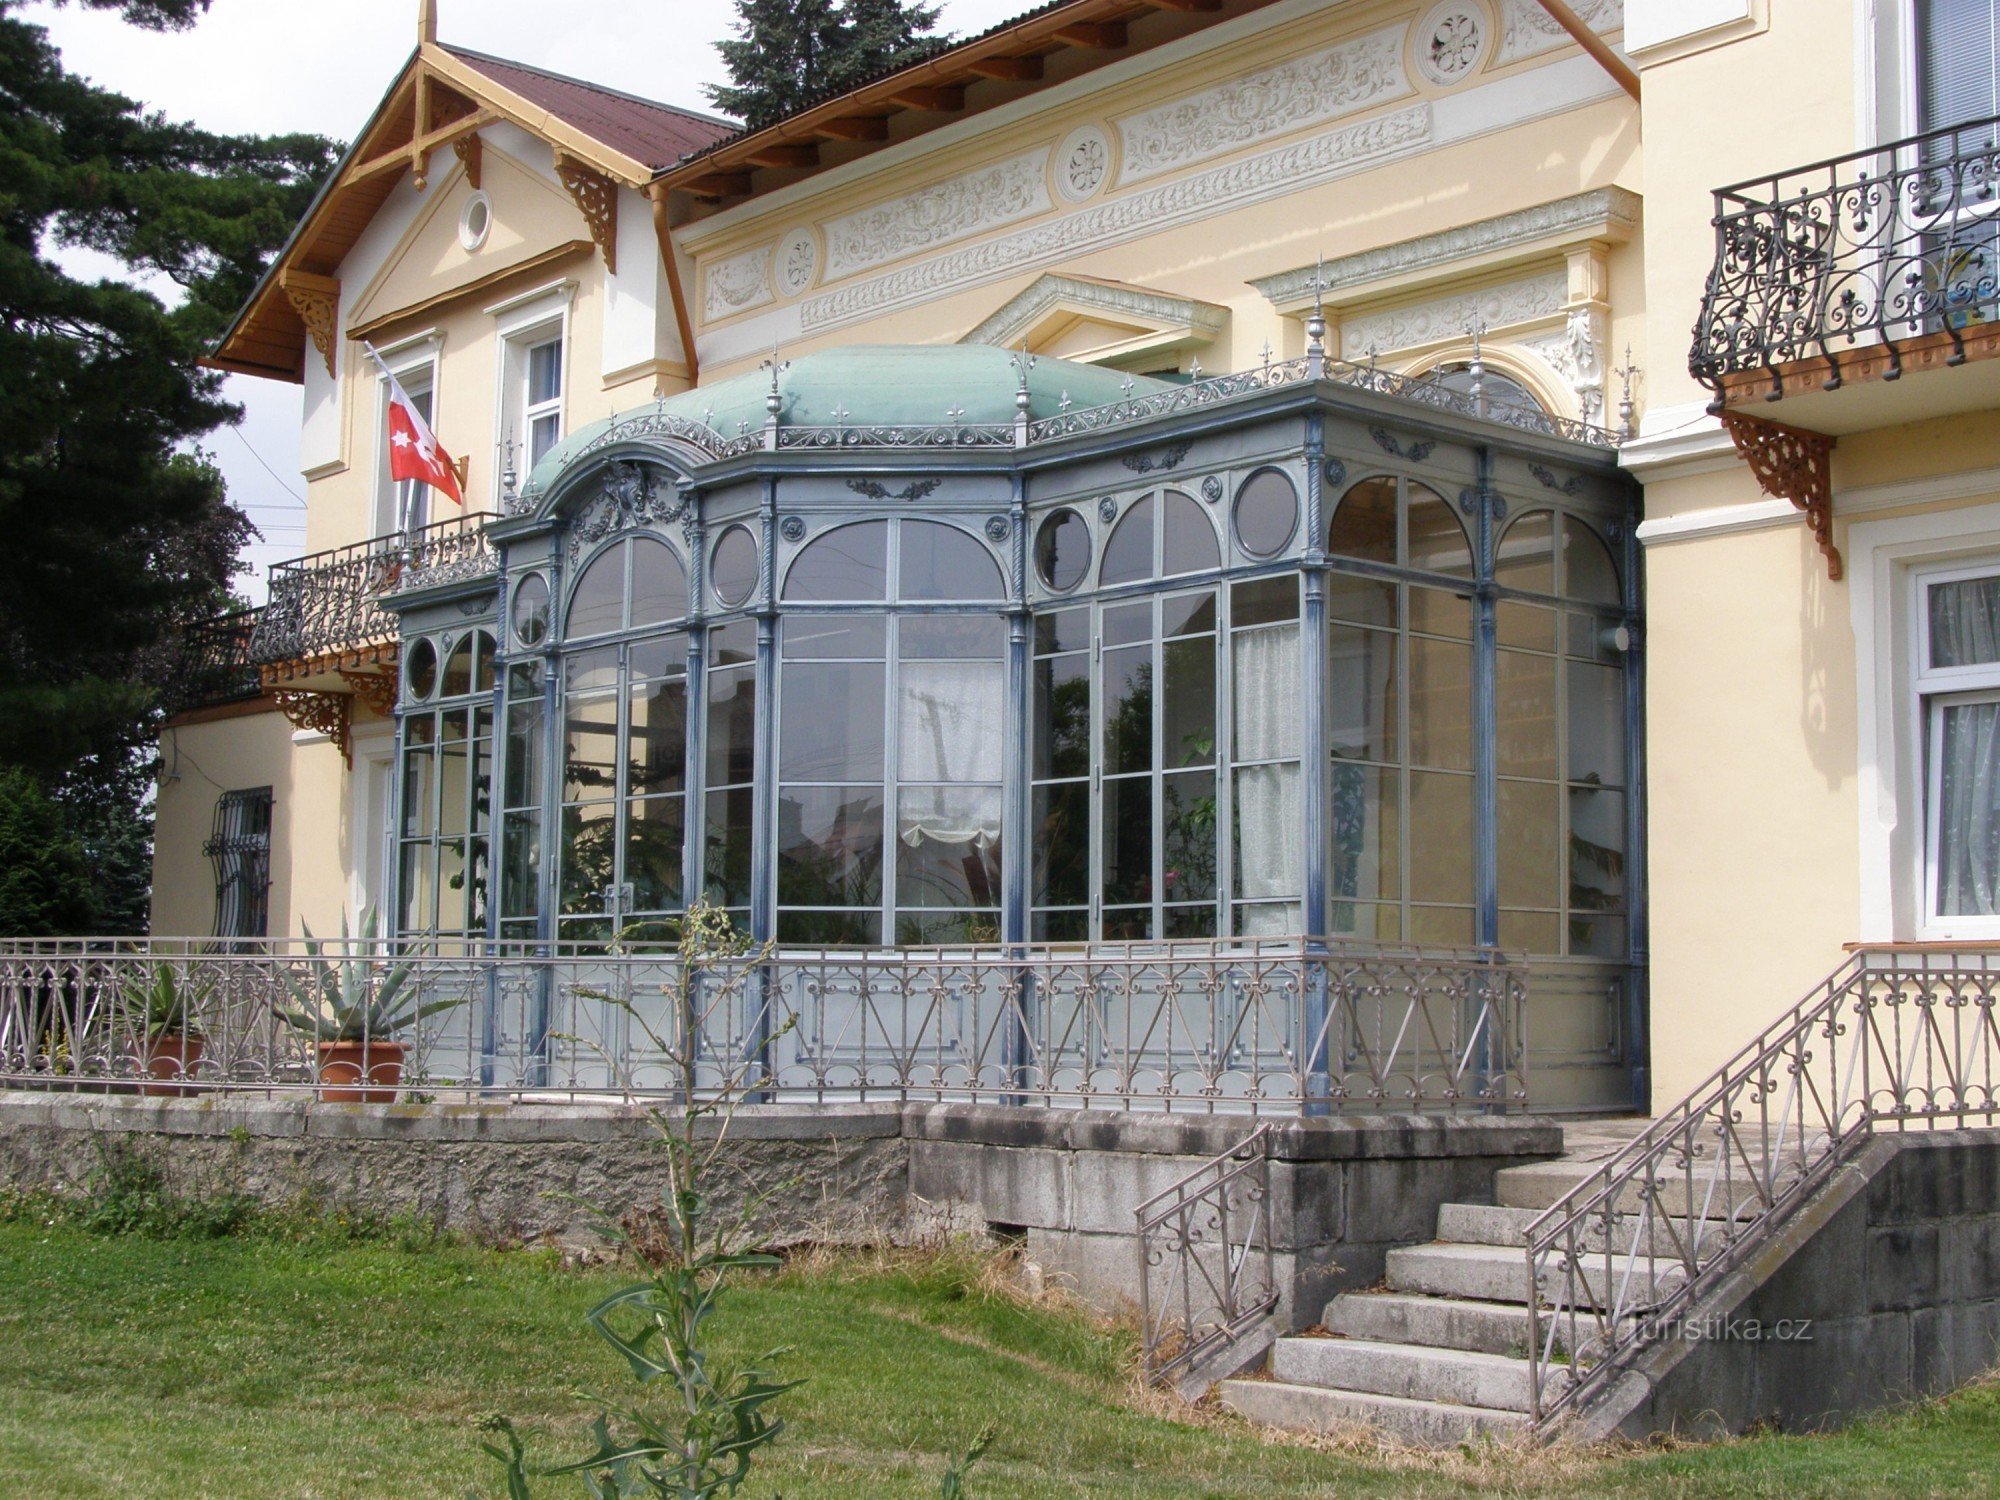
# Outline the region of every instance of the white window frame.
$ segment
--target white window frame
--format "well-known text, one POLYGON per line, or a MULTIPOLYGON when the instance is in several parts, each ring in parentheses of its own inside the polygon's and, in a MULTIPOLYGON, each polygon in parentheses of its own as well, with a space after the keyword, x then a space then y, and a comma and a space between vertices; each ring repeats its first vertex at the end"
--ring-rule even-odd
MULTIPOLYGON (((1927 787, 1931 766, 1919 665, 1927 659, 1926 627, 1921 622, 1925 582, 2000 573, 2000 503, 1990 502, 1849 524, 1847 539, 1850 618, 1854 630, 1857 746, 1859 940, 1865 942, 1969 940, 2000 935, 2000 921, 1990 918, 1933 918, 1932 833, 1927 787)), ((2000 494, 2000 469, 1878 487, 1854 496, 1856 511, 2000 494)), ((1951 671, 1929 674, 1938 691, 1961 691, 1978 686, 1951 671)))
POLYGON ((529 417, 553 409, 558 413, 558 443, 570 430, 571 377, 573 368, 573 306, 577 283, 567 279, 531 290, 483 309, 493 319, 496 338, 495 410, 490 510, 499 514, 504 506, 504 473, 512 464, 518 488, 525 486, 530 468, 527 459, 529 417), (531 409, 528 402, 529 350, 552 339, 561 339, 561 359, 556 400, 531 409))
POLYGON ((1943 738, 1940 725, 1946 708, 1981 702, 2000 702, 2000 661, 1945 668, 1931 666, 1929 594, 1937 586, 1974 579, 2000 577, 2000 555, 1979 564, 1912 568, 1908 601, 1913 612, 1910 710, 1915 719, 1910 742, 1922 747, 1923 866, 1921 930, 1929 937, 2000 937, 2000 914, 1944 916, 1938 913, 1938 855, 1940 836, 1943 738))
MULTIPOLYGON (((396 482, 390 479, 387 441, 389 400, 387 379, 378 370, 376 376, 375 429, 377 452, 375 467, 372 537, 391 537, 401 532, 407 506, 416 481, 396 482)), ((376 351, 407 392, 413 381, 426 387, 431 401, 431 426, 436 430, 438 398, 441 382, 442 333, 432 330, 376 351)), ((437 518, 427 513, 423 519, 427 522, 437 518)))

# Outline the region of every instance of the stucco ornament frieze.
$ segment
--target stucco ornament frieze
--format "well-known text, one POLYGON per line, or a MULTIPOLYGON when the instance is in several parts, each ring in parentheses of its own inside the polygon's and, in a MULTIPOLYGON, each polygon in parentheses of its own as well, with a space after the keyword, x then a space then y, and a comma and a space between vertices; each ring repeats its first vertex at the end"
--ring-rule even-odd
POLYGON ((606 466, 600 491, 577 512, 569 531, 569 555, 572 565, 584 551, 607 536, 641 527, 666 527, 681 519, 688 509, 687 495, 667 475, 638 461, 620 460, 606 466))
POLYGON ((706 270, 704 312, 706 320, 712 321, 764 305, 774 300, 770 274, 774 247, 766 245, 711 263, 706 270))
POLYGON ((1432 139, 1433 123, 1429 105, 1416 106, 1325 132, 1310 139, 1102 201, 976 245, 947 251, 922 262, 810 298, 802 304, 801 321, 806 329, 819 329, 867 316, 889 307, 996 278, 1038 264, 1074 259, 1081 253, 1196 219, 1224 206, 1236 207, 1367 169, 1396 154, 1420 149, 1432 139))
POLYGON ((785 234, 778 243, 773 262, 778 289, 785 296, 797 296, 810 288, 816 277, 819 259, 818 242, 809 228, 797 227, 785 234))
MULTIPOLYGON (((1496 61, 1505 64, 1551 51, 1570 43, 1570 36, 1537 0, 1500 0, 1500 35, 1496 61)), ((1572 10, 1595 31, 1601 34, 1621 30, 1624 24, 1624 0, 1570 0, 1572 10)))
POLYGON ((1081 202, 1095 195, 1103 185, 1109 173, 1111 158, 1111 141, 1102 129, 1094 125, 1085 125, 1071 132, 1058 147, 1054 160, 1054 169, 1057 192, 1067 202, 1081 202))
POLYGON ((1414 90, 1402 63, 1405 27, 1398 25, 1307 54, 1116 121, 1122 144, 1120 182, 1134 182, 1283 134, 1406 96, 1414 90))
POLYGON ((1555 271, 1398 308, 1343 318, 1341 333, 1341 355, 1348 360, 1365 360, 1370 355, 1460 338, 1475 324, 1492 331, 1560 315, 1564 309, 1568 290, 1566 273, 1555 271))
POLYGON ((1048 151, 1045 147, 825 222, 820 226, 827 242, 826 272, 829 277, 846 276, 1046 211, 1052 206, 1047 183, 1048 151))
POLYGON ((1451 0, 1430 10, 1412 33, 1413 53, 1419 72, 1432 83, 1447 87, 1460 83, 1477 71, 1490 42, 1490 31, 1483 9, 1462 0, 1451 0))

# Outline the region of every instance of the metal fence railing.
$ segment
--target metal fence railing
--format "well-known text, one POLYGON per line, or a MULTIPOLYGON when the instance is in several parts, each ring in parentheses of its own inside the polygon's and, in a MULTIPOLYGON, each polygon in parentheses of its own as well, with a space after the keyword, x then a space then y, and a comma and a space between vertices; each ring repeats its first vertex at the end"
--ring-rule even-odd
POLYGON ((1201 1165, 1136 1208, 1143 1364, 1149 1379, 1168 1383, 1240 1339, 1270 1316, 1279 1302, 1272 1237, 1269 1138, 1268 1122, 1229 1150, 1201 1165))
POLYGON ((1946 1128, 2000 1117, 2000 948, 1984 951, 1915 946, 1860 950, 1808 996, 1765 1029, 1715 1074, 1537 1217, 1526 1232, 1533 1416, 1541 1428, 1590 1400, 1643 1350, 1671 1334, 1694 1303, 1769 1237, 1862 1141, 1878 1131, 1946 1128))
POLYGON ((0 1085, 76 1090, 161 1086, 220 1091, 325 1091, 331 1041, 393 1049, 401 1089, 441 1096, 546 1098, 669 1093, 678 1079, 647 1030, 702 1059, 713 1078, 748 1058, 760 1101, 937 1100, 1237 1114, 1490 1112, 1526 1105, 1525 969, 1493 954, 1321 946, 1295 939, 1081 948, 822 950, 710 961, 686 972, 672 953, 508 950, 414 951, 366 943, 102 941, 0 942, 0 1085), (199 1055, 180 1062, 163 1055, 162 1035, 199 1038, 199 1055), (301 1019, 323 997, 347 1024, 301 1019))
POLYGON ((1953 345, 1949 363, 1964 358, 1964 329, 2000 317, 2000 240, 2000 120, 1986 118, 1720 189, 1715 194, 1716 249, 1689 356, 1692 375, 1720 396, 1729 377, 1759 370, 1770 375, 1773 395, 1782 393, 1777 367, 1800 361, 1825 361, 1828 389, 1840 385, 1839 351, 1866 345, 1887 345, 1889 379, 1902 369, 1896 341, 1939 334, 1953 345))

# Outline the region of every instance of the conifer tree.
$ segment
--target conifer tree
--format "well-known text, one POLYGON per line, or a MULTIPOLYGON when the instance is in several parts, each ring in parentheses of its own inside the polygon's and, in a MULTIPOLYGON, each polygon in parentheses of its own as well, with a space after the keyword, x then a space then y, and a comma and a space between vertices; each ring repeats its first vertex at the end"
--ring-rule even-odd
POLYGON ((902 0, 846 0, 836 7, 833 0, 736 0, 736 37, 715 44, 734 82, 706 89, 715 105, 755 128, 780 119, 825 94, 851 87, 867 78, 925 55, 944 39, 932 37, 941 7, 902 0))

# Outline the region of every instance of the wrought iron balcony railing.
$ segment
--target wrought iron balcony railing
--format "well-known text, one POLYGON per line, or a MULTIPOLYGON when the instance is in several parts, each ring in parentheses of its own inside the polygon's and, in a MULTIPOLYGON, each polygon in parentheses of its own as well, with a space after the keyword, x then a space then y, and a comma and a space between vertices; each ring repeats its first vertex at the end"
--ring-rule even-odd
POLYGON ((1925 363, 1959 364, 1966 358, 1969 332, 2000 320, 2000 283, 1996 283, 1996 226, 2000 226, 2000 118, 1935 131, 1716 191, 1716 252, 1690 354, 1690 372, 1722 400, 1760 388, 1774 400, 1787 392, 1782 367, 1810 361, 1816 383, 1833 390, 1852 369, 1854 350, 1873 349, 1881 379, 1902 375, 1910 341, 1921 340, 1925 363))
POLYGON ((233 612, 191 624, 183 629, 180 654, 172 682, 165 689, 165 705, 171 713, 239 701, 257 696, 260 690, 258 670, 249 653, 261 611, 253 609, 233 612))
POLYGON ((269 597, 250 643, 250 660, 262 665, 344 655, 397 640, 397 621, 381 604, 388 595, 407 589, 480 577, 493 572, 498 565, 484 528, 489 516, 475 514, 458 517, 407 533, 394 533, 272 566, 269 577, 269 597))

